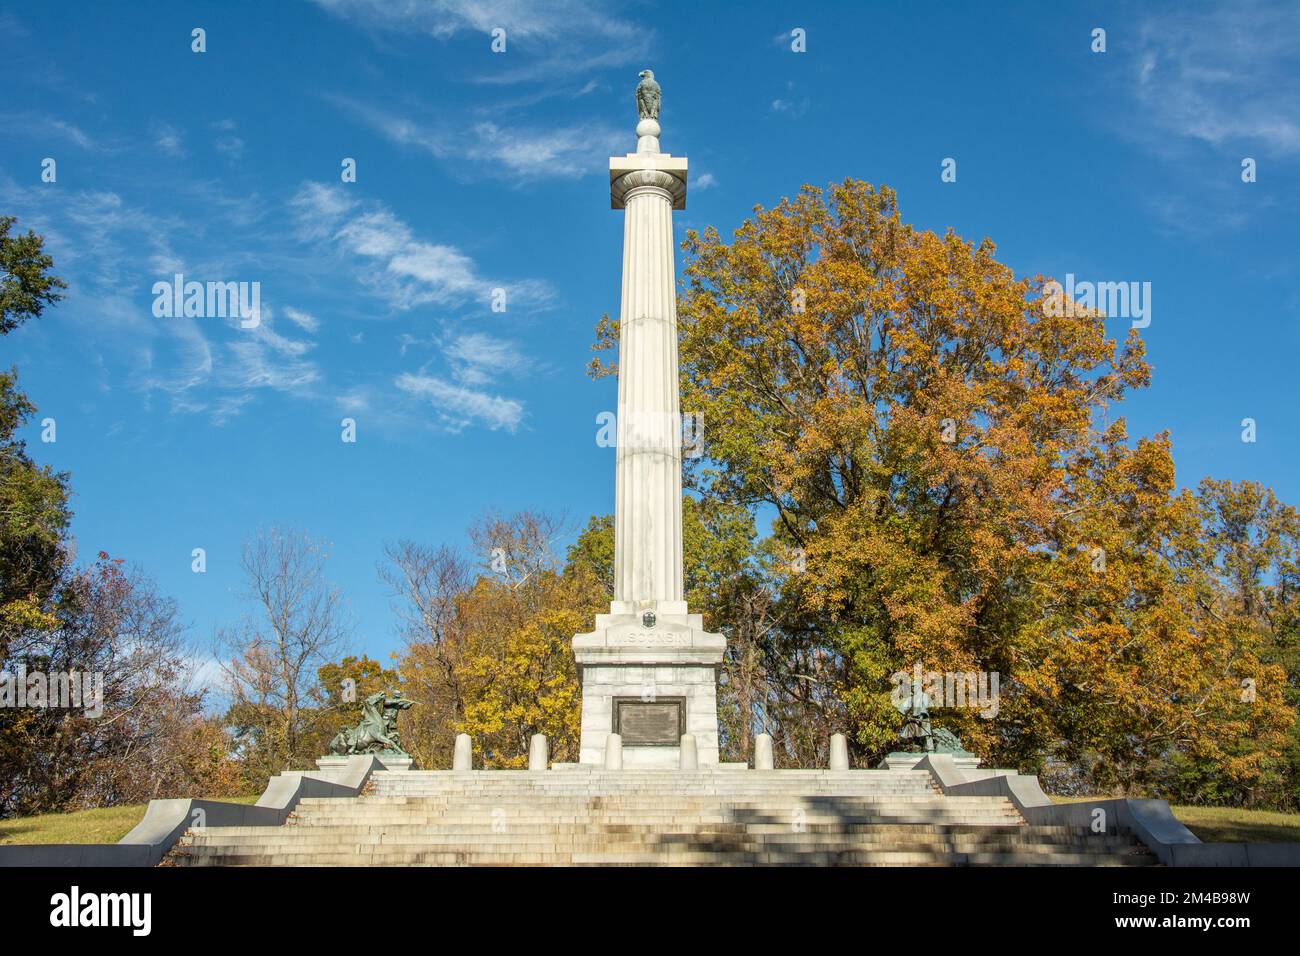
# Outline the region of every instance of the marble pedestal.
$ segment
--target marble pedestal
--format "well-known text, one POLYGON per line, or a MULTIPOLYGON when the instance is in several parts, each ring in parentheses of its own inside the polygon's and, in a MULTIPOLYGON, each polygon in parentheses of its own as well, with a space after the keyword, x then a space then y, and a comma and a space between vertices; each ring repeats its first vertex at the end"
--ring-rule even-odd
MULTIPOLYGON (((913 770, 928 753, 923 752, 891 752, 878 764, 878 768, 892 770, 913 770)), ((981 763, 980 758, 974 754, 963 751, 959 753, 948 753, 944 755, 951 757, 957 768, 964 771, 978 769, 981 763)))
MULTIPOLYGON (((699 767, 718 766, 717 674, 725 649, 725 637, 704 631, 701 615, 686 613, 685 602, 645 602, 645 608, 612 608, 616 613, 598 615, 592 632, 575 636, 572 643, 582 683, 580 766, 603 765, 606 738, 614 729, 618 702, 679 702, 684 711, 681 732, 695 735, 699 767), (647 626, 645 612, 653 613, 653 623, 647 626)), ((678 769, 680 745, 640 745, 623 729, 623 768, 628 769, 678 769)))
MULTIPOLYGON (((385 770, 394 771, 403 771, 410 770, 413 764, 413 758, 406 756, 384 755, 376 755, 385 770)), ((345 756, 329 755, 316 759, 317 768, 323 771, 340 770, 346 765, 349 758, 345 756)))

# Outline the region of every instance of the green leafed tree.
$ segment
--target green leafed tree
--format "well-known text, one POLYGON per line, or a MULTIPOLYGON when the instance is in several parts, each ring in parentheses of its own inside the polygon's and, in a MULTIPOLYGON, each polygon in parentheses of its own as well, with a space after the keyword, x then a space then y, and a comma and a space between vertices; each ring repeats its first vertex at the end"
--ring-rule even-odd
POLYGON ((53 259, 43 251, 44 238, 29 230, 26 235, 11 236, 10 231, 17 218, 12 216, 0 216, 0 334, 8 334, 28 320, 40 316, 45 306, 63 298, 60 290, 68 288, 63 280, 51 273, 53 259))
MULTIPOLYGON (((54 623, 50 602, 67 563, 65 541, 70 520, 68 476, 34 462, 17 432, 34 417, 38 409, 18 387, 18 370, 0 371, 0 661, 15 636, 27 629, 49 629, 54 623)), ((65 282, 52 273, 53 261, 43 251, 43 238, 30 231, 24 236, 9 236, 15 217, 0 215, 0 334, 7 334, 31 318, 40 317, 46 305, 59 301, 65 282)))

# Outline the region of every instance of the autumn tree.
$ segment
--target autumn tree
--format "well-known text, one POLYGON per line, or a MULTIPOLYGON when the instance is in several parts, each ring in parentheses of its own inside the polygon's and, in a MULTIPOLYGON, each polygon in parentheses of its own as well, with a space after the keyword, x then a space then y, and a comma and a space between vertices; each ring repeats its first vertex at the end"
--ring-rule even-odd
MULTIPOLYGON (((1104 766, 1096 781, 1136 775, 1147 780, 1175 753, 1218 754, 1244 732, 1273 743, 1290 718, 1280 698, 1280 671, 1265 666, 1259 639, 1208 624, 1187 577, 1170 557, 1189 522, 1186 503, 1175 494, 1170 444, 1166 435, 1132 442, 1113 407, 1150 377, 1137 331, 1118 343, 1106 336, 1103 317, 1052 295, 1044 277, 1019 278, 996 258, 994 244, 915 228, 901 221, 893 191, 850 179, 825 191, 811 187, 744 222, 728 243, 713 228, 687 234, 685 274, 678 302, 683 407, 703 420, 706 455, 688 462, 689 486, 702 498, 773 515, 773 545, 792 572, 777 576, 777 615, 786 654, 806 661, 829 726, 849 733, 860 762, 872 762, 892 747, 900 718, 890 699, 890 676, 898 671, 998 672, 1002 707, 995 721, 964 708, 935 715, 982 755, 1028 766, 1058 760, 1104 766), (1245 711, 1229 704, 1244 678, 1256 680, 1257 704, 1245 711)), ((601 347, 615 344, 617 323, 598 325, 601 347)))
POLYGON ((248 582, 251 609, 239 623, 217 633, 216 651, 223 664, 230 705, 226 720, 233 730, 251 780, 260 782, 284 769, 305 766, 319 756, 321 699, 316 675, 350 636, 350 625, 340 590, 328 582, 325 571, 328 554, 325 544, 300 531, 272 529, 261 531, 244 546, 241 563, 248 582))
MULTIPOLYGON (((145 574, 102 552, 90 566, 78 568, 70 539, 69 476, 33 461, 18 433, 36 414, 37 408, 18 387, 16 369, 0 373, 0 671, 14 677, 23 670, 56 683, 76 677, 83 690, 80 707, 63 700, 0 708, 0 816, 100 806, 197 793, 214 796, 240 791, 238 767, 231 758, 229 736, 220 722, 203 712, 204 692, 193 688, 188 648, 174 602, 160 594, 145 574), (85 699, 88 682, 93 700, 85 699)), ((10 235, 14 217, 0 217, 0 336, 12 332, 61 299, 66 283, 52 273, 53 264, 37 234, 10 235)))
MULTIPOLYGON (((17 370, 0 371, 0 663, 4 660, 7 645, 16 635, 28 629, 54 626, 49 603, 56 585, 66 567, 67 555, 64 541, 70 520, 68 476, 33 462, 17 433, 38 410, 17 385, 17 370)), ((43 250, 44 238, 30 231, 25 235, 10 236, 15 217, 0 215, 0 336, 41 315, 46 305, 58 302, 67 283, 52 273, 53 261, 43 250)))
POLYGON ((29 674, 72 675, 102 688, 102 697, 88 701, 84 690, 80 707, 45 706, 4 709, 5 731, 0 737, 0 816, 100 806, 201 792, 210 795, 231 791, 234 771, 223 729, 202 714, 203 693, 190 687, 189 658, 174 602, 158 593, 149 578, 102 553, 92 567, 73 572, 60 584, 54 627, 27 630, 11 647, 6 671, 22 663, 29 674))
POLYGON ((51 604, 70 557, 66 538, 70 521, 68 476, 32 461, 18 432, 37 409, 17 387, 17 372, 0 372, 0 662, 10 644, 22 634, 33 629, 49 629, 56 624, 51 604))
POLYGON ((464 656, 467 628, 458 606, 459 599, 469 588, 473 579, 471 563, 448 546, 434 547, 403 539, 385 546, 386 561, 379 565, 380 578, 389 586, 403 647, 400 657, 403 692, 416 703, 404 715, 404 745, 422 767, 433 769, 450 766, 455 736, 464 719, 468 690, 463 684, 461 667, 464 656))
POLYGON ((554 761, 577 759, 580 693, 570 641, 574 634, 590 628, 595 613, 606 608, 608 597, 596 575, 586 566, 565 566, 556 549, 565 527, 560 519, 528 511, 506 516, 490 514, 470 526, 470 555, 405 543, 387 549, 393 564, 384 574, 398 589, 407 642, 400 664, 405 692, 413 699, 429 705, 424 716, 414 716, 408 747, 425 766, 448 766, 455 733, 470 733, 485 767, 526 766, 530 737, 538 732, 548 736, 554 761))
POLYGON ((1163 771, 1161 782, 1166 791, 1187 802, 1276 806, 1293 810, 1300 805, 1300 725, 1279 713, 1277 697, 1291 715, 1300 707, 1300 516, 1295 508, 1279 501, 1272 490, 1251 481, 1237 483, 1207 478, 1181 498, 1191 518, 1173 556, 1180 575, 1189 583, 1192 611, 1202 632, 1225 645, 1229 658, 1225 671, 1238 682, 1220 705, 1235 713, 1240 735, 1212 750, 1180 752, 1163 771), (1271 722, 1254 718, 1258 710, 1271 722))

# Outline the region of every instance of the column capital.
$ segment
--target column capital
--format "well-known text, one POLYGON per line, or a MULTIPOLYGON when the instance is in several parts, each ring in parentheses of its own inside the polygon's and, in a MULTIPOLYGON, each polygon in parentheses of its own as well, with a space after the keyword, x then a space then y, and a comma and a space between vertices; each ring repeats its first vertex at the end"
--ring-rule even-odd
POLYGON ((685 209, 688 171, 688 159, 660 153, 653 154, 635 153, 620 157, 610 157, 610 167, 611 209, 623 209, 627 195, 632 189, 642 186, 658 187, 669 193, 672 201, 672 209, 685 209))

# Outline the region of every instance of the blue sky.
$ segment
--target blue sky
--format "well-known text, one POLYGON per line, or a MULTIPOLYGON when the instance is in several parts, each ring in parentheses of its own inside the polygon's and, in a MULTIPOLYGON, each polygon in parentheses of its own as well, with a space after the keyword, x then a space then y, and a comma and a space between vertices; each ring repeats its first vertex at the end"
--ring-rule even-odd
POLYGON ((734 229, 753 207, 848 175, 896 187, 906 221, 993 240, 1016 273, 1152 283, 1151 324, 1145 330, 1154 386, 1124 403, 1133 436, 1171 430, 1181 484, 1212 476, 1263 481, 1299 504, 1300 208, 1300 4, 1279 4, 537 3, 483 1, 285 0, 278 2, 27 5, 0 15, 6 94, 0 108, 0 209, 43 234, 71 293, 44 317, 0 341, 0 363, 18 365, 24 387, 59 429, 53 445, 27 430, 35 457, 73 474, 76 541, 83 560, 102 549, 142 566, 178 602, 198 647, 240 613, 239 545, 261 525, 297 526, 332 543, 331 569, 357 620, 355 648, 381 658, 399 647, 388 597, 374 570, 388 539, 458 544, 474 515, 531 508, 566 514, 575 525, 613 508, 613 450, 596 445, 597 413, 614 408, 613 383, 585 377, 594 321, 618 308, 621 218, 608 207, 607 157, 634 149, 632 92, 640 69, 653 68, 663 88, 663 149, 691 159, 691 193, 676 226, 734 229), (263 322, 251 331, 223 318, 155 318, 151 288, 179 271, 191 280, 260 282, 263 322), (207 549, 207 574, 190 572, 192 548, 207 549), (357 443, 341 442, 341 418, 357 420, 357 443), (357 182, 339 181, 343 157, 357 160, 357 182), (1256 159, 1258 182, 1241 182, 1242 158, 1256 159), (1257 442, 1241 441, 1242 418, 1257 419, 1257 442), (807 52, 791 51, 791 29, 806 29, 807 52), (944 158, 957 160, 957 182, 940 181, 944 158), (1106 53, 1091 52, 1093 28, 1106 29, 1106 53), (490 51, 493 28, 506 29, 506 52, 490 51), (41 182, 44 158, 57 160, 57 182, 41 182), (191 52, 193 28, 206 30, 206 53, 191 52), (494 288, 506 289, 506 312, 491 311, 494 288))

